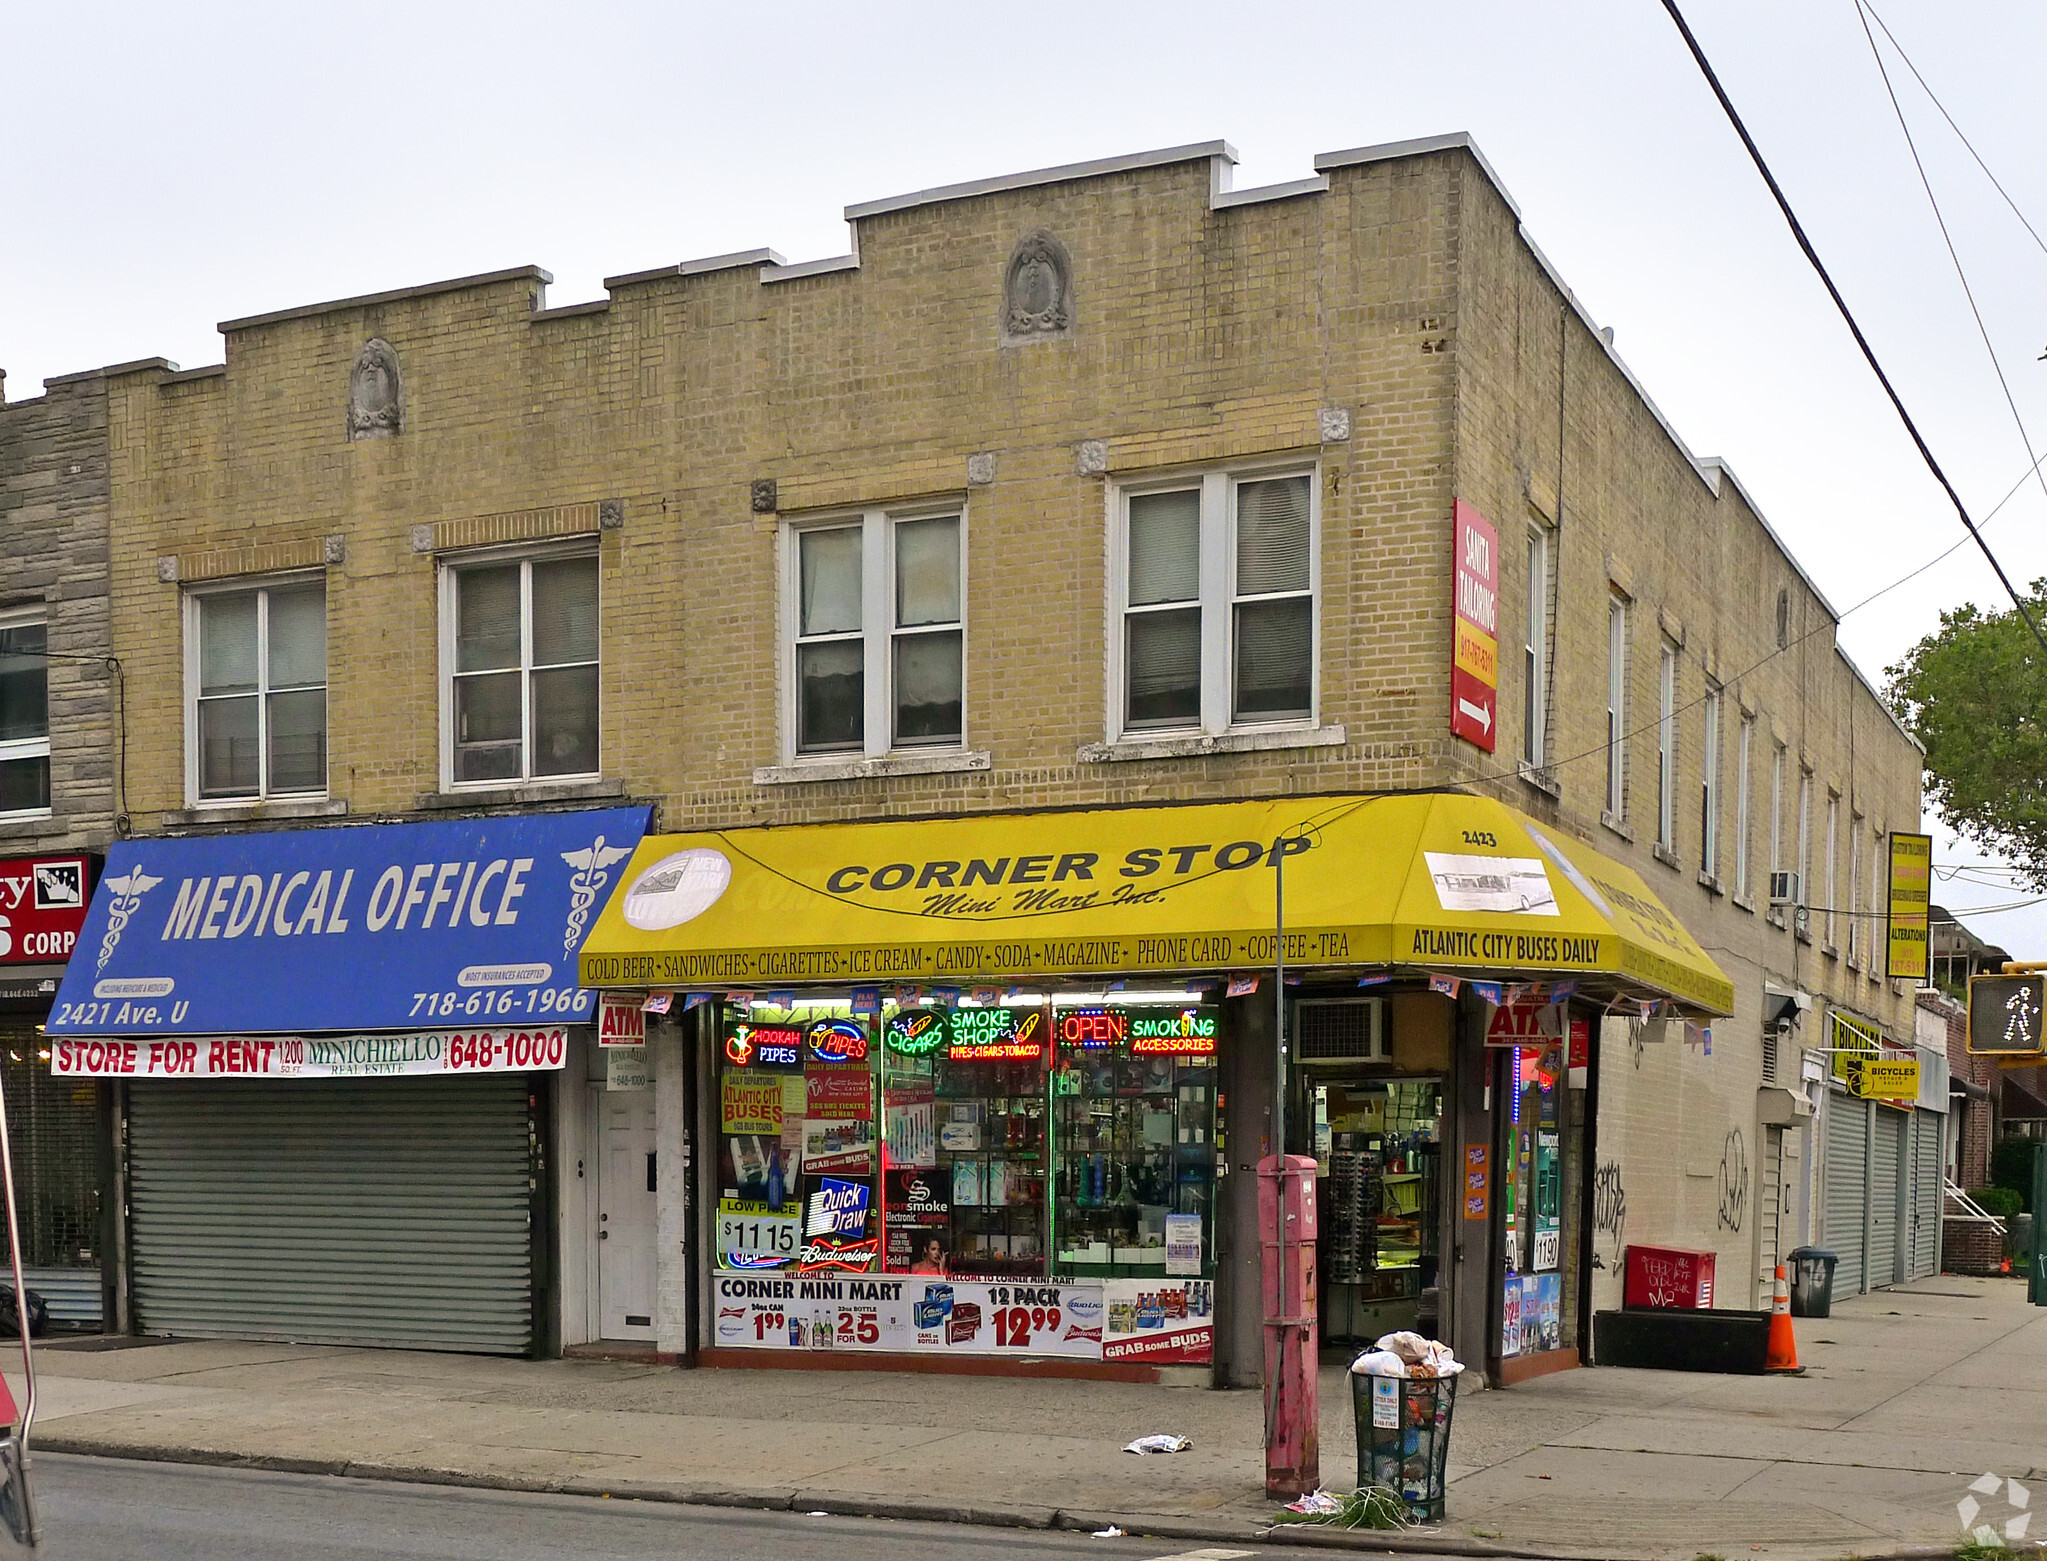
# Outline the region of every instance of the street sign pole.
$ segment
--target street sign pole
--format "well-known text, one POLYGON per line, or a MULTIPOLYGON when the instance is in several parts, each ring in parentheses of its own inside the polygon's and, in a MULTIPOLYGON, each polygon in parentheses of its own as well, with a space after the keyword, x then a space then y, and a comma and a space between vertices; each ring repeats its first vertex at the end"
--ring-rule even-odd
POLYGON ((2032 1246, 2028 1268, 2028 1300, 2036 1306, 2047 1306, 2047 1234, 2043 1234, 2043 1222, 2047 1222, 2047 1143, 2035 1145, 2033 1161, 2031 1206, 2033 1211, 2032 1246))

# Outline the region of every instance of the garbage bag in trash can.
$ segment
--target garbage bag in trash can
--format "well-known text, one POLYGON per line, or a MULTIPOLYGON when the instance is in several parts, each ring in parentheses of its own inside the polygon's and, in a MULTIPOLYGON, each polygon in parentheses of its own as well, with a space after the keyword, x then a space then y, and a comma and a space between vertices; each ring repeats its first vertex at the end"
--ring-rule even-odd
POLYGON ((1789 1254, 1790 1313, 1795 1317, 1825 1318, 1830 1316, 1831 1286, 1837 1259, 1835 1252, 1802 1246, 1789 1254))
POLYGON ((1444 1515, 1447 1453, 1458 1375, 1421 1378, 1381 1376, 1354 1371, 1352 1375, 1357 1432, 1358 1488, 1377 1485, 1399 1493, 1414 1518, 1439 1521, 1444 1515))

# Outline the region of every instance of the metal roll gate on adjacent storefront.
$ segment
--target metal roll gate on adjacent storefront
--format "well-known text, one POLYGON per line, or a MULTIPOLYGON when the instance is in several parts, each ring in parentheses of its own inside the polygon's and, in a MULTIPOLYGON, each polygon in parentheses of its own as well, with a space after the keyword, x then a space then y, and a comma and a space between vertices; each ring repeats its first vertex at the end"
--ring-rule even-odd
POLYGON ((141 1083, 130 1090, 130 1211, 134 1313, 140 1332, 523 1354, 534 1336, 530 1234, 528 1078, 517 1074, 249 1083, 141 1083))
POLYGON ((1931 1276, 1938 1272, 1943 1207, 1944 1160, 1943 1145, 1945 1118, 1939 1113, 1922 1110, 1914 1113, 1916 1133, 1915 1153, 1916 1167, 1913 1185, 1914 1228, 1912 1238, 1911 1272, 1914 1278, 1931 1276))
POLYGON ((1864 1253, 1864 1216, 1867 1181, 1868 1106, 1836 1090, 1827 1101, 1823 1245, 1838 1255, 1832 1290, 1835 1297, 1859 1294, 1866 1288, 1864 1253))
POLYGON ((1880 1288, 1903 1277, 1899 1261, 1904 1232, 1900 1229, 1899 1212, 1901 1179, 1906 1163, 1906 1136, 1911 1113, 1879 1105, 1875 1111, 1875 1144, 1869 1187, 1870 1219, 1870 1246, 1865 1258, 1866 1288, 1880 1288))

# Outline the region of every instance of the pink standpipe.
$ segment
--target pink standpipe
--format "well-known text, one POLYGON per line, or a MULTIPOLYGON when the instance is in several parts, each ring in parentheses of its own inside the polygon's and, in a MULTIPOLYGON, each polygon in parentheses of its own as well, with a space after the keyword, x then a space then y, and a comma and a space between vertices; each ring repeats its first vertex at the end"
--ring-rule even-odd
POLYGON ((1265 1329, 1266 1433, 1266 1488, 1268 1496, 1294 1498, 1319 1487, 1319 1398, 1318 1381, 1316 1161, 1309 1156, 1267 1156, 1259 1162, 1259 1209, 1265 1329))

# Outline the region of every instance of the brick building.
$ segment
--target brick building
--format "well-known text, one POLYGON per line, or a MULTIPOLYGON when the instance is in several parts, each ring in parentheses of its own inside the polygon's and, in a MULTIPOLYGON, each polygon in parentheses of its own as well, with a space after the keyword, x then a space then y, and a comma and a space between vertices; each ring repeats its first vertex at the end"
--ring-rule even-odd
MULTIPOLYGON (((965 891, 984 857, 1018 874, 1070 824, 1122 849, 1159 819, 1228 831, 1204 846, 1132 845, 1131 873, 1278 867, 1296 842, 1301 905, 1399 892, 1410 862, 1442 932, 1374 911, 1288 954, 1298 1058, 1275 1099, 1269 890, 1232 900, 1214 943, 1000 966, 984 948, 962 981, 910 950, 876 1006, 841 967, 775 951, 719 977, 600 982, 718 994, 648 1022, 651 1089, 627 1090, 576 1028, 565 1073, 534 1075, 533 1348, 637 1337, 673 1353, 734 1346, 722 1323, 784 1326, 726 1301, 735 1241, 784 1227, 780 1121, 793 1165, 867 1157, 876 1233, 903 1199, 857 1132, 800 1145, 805 1119, 761 1103, 755 1033, 848 1023, 885 1063, 866 1110, 961 1110, 957 1147, 1003 1116, 1015 1155, 937 1150, 961 1195, 929 1225, 956 1301, 981 1280, 1073 1281, 1110 1330, 1211 1317, 1213 1371, 1235 1383, 1259 1374, 1255 1162, 1284 1104, 1289 1147, 1318 1160, 1325 1215, 1355 1246, 1323 1251, 1328 1332, 1429 1325, 1502 1380, 1576 1360, 1630 1242, 1713 1250, 1723 1302, 1751 1305, 1784 1250, 1900 1197, 1916 1211, 1920 1113, 1854 1104, 1884 1183, 1814 1152, 1813 1110, 1835 1111, 1826 1047, 1913 1043, 1912 994, 1881 968, 1885 843, 1919 821, 1919 753, 1834 641, 1835 614, 1721 463, 1691 454, 1524 233, 1517 209, 1464 136, 1323 155, 1310 179, 1235 192, 1222 142, 984 181, 850 207, 851 254, 792 265, 766 249, 609 278, 604 300, 550 308, 536 267, 228 321, 222 366, 107 375, 115 646, 131 683, 129 809, 137 834, 167 843, 546 819, 653 806, 678 895, 714 836, 751 863, 789 843, 788 882, 842 846, 861 865, 812 897, 880 915, 899 844, 904 890, 965 891), (1093 1099, 1078 1043, 1022 1094, 979 1095, 906 1049, 922 1019, 1035 1009, 1051 1028, 1101 1026, 1124 1063, 1147 1018, 1110 980, 1147 975, 1220 1045, 1178 1053, 1131 1145, 1093 1151, 1070 1102, 1093 1099), (1453 513, 1497 542, 1496 700, 1471 738, 1452 735, 1453 513), (1156 1194, 1177 1131, 1221 1163, 1156 1194)), ((1888 1283, 1920 1262, 1909 1235, 1861 1232, 1855 1283, 1888 1283)), ((1124 858, 1060 848, 1026 885, 1124 858)), ((375 915, 457 892, 427 872, 375 915)), ((760 914, 749 938, 794 937, 795 911, 760 914)), ((133 1081, 129 1101, 216 1088, 133 1081)), ((609 885, 652 883, 636 858, 609 885)))
POLYGON ((50 381, 43 396, 9 403, 0 392, 0 1059, 17 1167, 25 1269, 59 1322, 91 1326, 102 1317, 102 1260, 116 1238, 111 1204, 103 1199, 106 1089, 51 1077, 35 1029, 48 1014, 71 953, 103 850, 125 805, 120 789, 124 684, 112 654, 109 606, 107 377, 87 372, 50 381))

